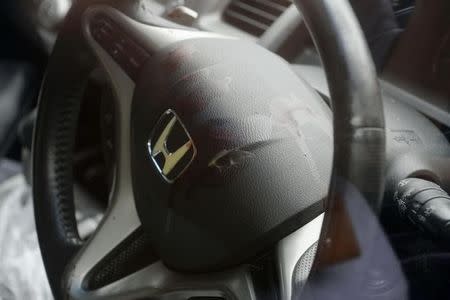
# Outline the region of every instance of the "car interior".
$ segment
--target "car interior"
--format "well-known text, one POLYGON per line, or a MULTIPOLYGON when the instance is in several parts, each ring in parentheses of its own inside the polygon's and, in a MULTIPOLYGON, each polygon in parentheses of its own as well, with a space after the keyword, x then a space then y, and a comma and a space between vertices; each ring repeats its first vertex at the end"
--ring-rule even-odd
POLYGON ((441 0, 4 0, 0 5, 2 41, 0 57, 0 299, 159 299, 194 300, 265 299, 364 299, 450 300, 450 2, 441 0))

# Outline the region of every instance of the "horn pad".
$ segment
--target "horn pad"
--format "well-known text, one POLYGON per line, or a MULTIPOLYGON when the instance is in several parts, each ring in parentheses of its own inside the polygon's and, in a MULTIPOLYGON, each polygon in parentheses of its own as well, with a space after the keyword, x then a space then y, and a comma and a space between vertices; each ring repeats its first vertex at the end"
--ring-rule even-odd
POLYGON ((322 212, 331 173, 333 150, 331 112, 322 99, 311 87, 292 72, 287 62, 256 44, 247 41, 219 38, 200 38, 178 42, 156 53, 146 65, 138 80, 132 105, 132 176, 136 205, 141 221, 161 259, 169 266, 178 270, 202 272, 221 269, 241 263, 313 219, 322 212))

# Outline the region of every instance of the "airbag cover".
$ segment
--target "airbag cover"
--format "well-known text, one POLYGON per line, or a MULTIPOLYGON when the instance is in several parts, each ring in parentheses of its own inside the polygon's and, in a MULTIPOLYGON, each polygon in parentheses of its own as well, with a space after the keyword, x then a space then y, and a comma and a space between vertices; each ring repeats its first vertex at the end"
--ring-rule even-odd
POLYGON ((314 218, 323 211, 322 201, 327 195, 332 163, 333 150, 331 112, 317 93, 291 70, 287 62, 254 43, 239 40, 216 38, 198 38, 177 43, 155 54, 147 64, 138 81, 132 107, 132 163, 133 185, 138 213, 145 229, 149 232, 156 250, 166 264, 179 270, 194 271, 208 271, 223 268, 240 263, 314 218), (152 157, 151 152, 173 115, 179 120, 177 132, 187 131, 180 143, 168 133, 166 146, 170 153, 181 148, 188 136, 192 141, 186 160, 180 163, 184 168, 173 169, 168 179, 161 171, 166 156, 159 154, 152 157))

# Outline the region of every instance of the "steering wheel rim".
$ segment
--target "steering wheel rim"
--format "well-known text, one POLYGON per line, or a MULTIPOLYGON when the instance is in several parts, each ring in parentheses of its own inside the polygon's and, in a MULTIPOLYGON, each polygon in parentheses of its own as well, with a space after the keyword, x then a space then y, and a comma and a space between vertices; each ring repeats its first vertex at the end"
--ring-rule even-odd
MULTIPOLYGON (((72 187, 72 167, 70 163, 79 104, 87 75, 96 63, 88 44, 83 43, 82 16, 87 19, 85 11, 91 5, 80 0, 70 12, 50 60, 47 74, 42 87, 33 148, 33 189, 37 227, 41 250, 52 290, 56 298, 71 297, 97 299, 113 295, 124 296, 118 290, 112 289, 89 294, 83 291, 83 282, 79 282, 78 290, 70 290, 74 280, 71 273, 80 254, 80 249, 84 243, 78 236, 74 214, 72 187), (76 71, 61 76, 60 62, 65 60, 66 68, 76 71), (71 52, 84 54, 71 56, 69 61, 61 56, 71 52)), ((378 209, 383 187, 384 155, 384 124, 380 94, 375 71, 358 25, 347 2, 331 0, 316 1, 300 0, 296 2, 301 10, 318 48, 326 70, 332 99, 334 112, 334 153, 333 176, 316 258, 316 267, 331 262, 326 250, 339 246, 340 242, 333 234, 332 227, 339 212, 335 209, 342 193, 334 179, 339 178, 354 185, 364 196, 372 208, 378 209)), ((238 267, 215 276, 200 274, 186 277, 169 270, 160 262, 151 266, 151 274, 161 274, 153 281, 168 279, 165 284, 173 283, 198 286, 195 282, 208 282, 208 286, 225 282, 229 283, 244 282, 251 286, 247 272, 238 267)), ((149 25, 161 29, 165 27, 183 31, 182 39, 188 39, 192 31, 153 16, 149 25)), ((130 72, 128 76, 111 77, 116 84, 124 86, 119 92, 131 94, 132 76, 130 72)), ((142 13, 139 4, 126 5, 120 9, 137 19, 142 13)), ((234 296, 245 298, 253 292, 246 287, 234 296)), ((131 193, 129 184, 115 198, 125 197, 131 193)), ((175 296, 177 292, 171 291, 164 295, 154 291, 154 295, 165 297, 175 296)), ((206 296, 224 296, 213 289, 207 291, 206 296)), ((129 131, 124 130, 120 140, 129 139, 129 131)), ((315 228, 320 228, 321 220, 315 218, 315 228)), ((130 210, 129 206, 119 207, 115 210, 130 210)), ((127 234, 131 234, 136 228, 126 228, 127 234)), ((89 10, 92 15, 96 9, 105 11, 104 7, 89 10)), ((139 241, 147 243, 144 233, 139 241)), ((130 178, 132 174, 122 174, 122 178, 130 178)), ((132 95, 117 95, 130 99, 132 95)), ((163 44, 174 41, 158 40, 163 44)), ((142 292, 134 286, 137 295, 142 292)), ((130 223, 140 221, 134 218, 130 223)), ((124 124, 130 121, 122 120, 124 124)))

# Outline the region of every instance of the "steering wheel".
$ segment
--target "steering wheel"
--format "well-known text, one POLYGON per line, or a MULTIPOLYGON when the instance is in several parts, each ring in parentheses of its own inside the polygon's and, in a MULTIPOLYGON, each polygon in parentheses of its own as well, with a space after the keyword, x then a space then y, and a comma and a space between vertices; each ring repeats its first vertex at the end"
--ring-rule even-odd
MULTIPOLYGON (((336 222, 343 219, 344 195, 340 181, 356 188, 376 213, 381 198, 383 183, 385 133, 381 99, 375 70, 356 18, 346 0, 298 0, 296 4, 302 12, 325 67, 331 95, 333 112, 310 86, 291 71, 287 62, 254 43, 217 34, 198 31, 171 23, 147 12, 144 1, 103 1, 81 0, 75 2, 57 39, 41 90, 33 147, 33 189, 37 229, 42 255, 52 290, 56 298, 91 299, 255 299, 259 297, 261 281, 279 282, 283 299, 291 299, 292 276, 296 263, 306 255, 316 259, 302 265, 306 275, 312 267, 317 269, 357 254, 357 244, 341 240, 336 222), (86 241, 79 238, 76 224, 73 197, 72 155, 81 97, 90 73, 98 64, 105 70, 115 94, 116 121, 115 138, 115 176, 108 209, 96 232, 86 241), (263 262, 273 256, 279 268, 263 262), (339 247, 350 252, 337 257, 339 247)), ((273 292, 265 285, 265 294, 273 292)))

